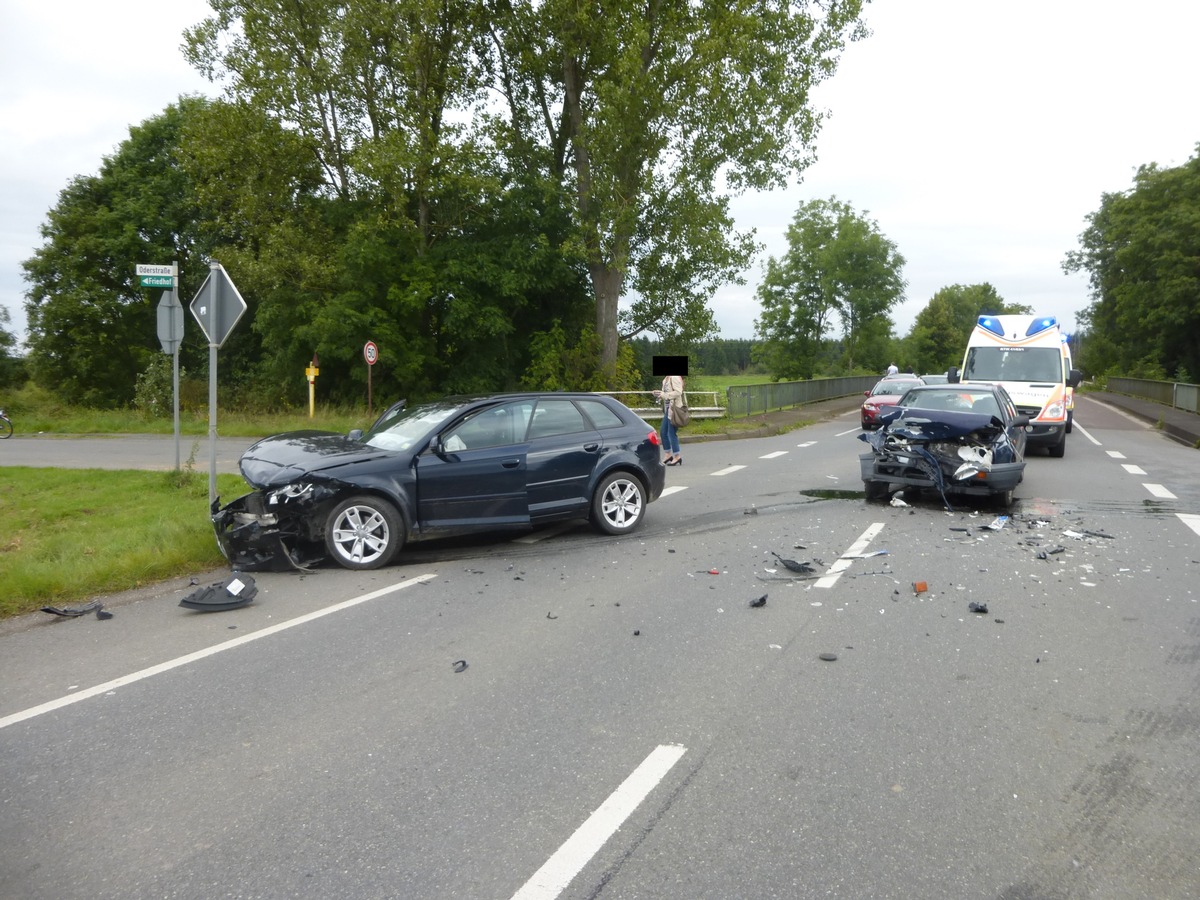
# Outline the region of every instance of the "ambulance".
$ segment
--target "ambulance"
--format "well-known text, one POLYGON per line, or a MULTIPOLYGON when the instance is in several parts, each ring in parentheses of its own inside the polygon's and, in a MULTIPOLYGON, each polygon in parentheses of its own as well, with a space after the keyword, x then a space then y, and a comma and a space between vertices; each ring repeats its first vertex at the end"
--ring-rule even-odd
POLYGON ((1008 391, 1019 413, 1029 416, 1027 447, 1044 446, 1052 457, 1064 457, 1072 417, 1073 391, 1081 379, 1081 373, 1071 367, 1070 348, 1055 316, 1000 315, 980 317, 969 339, 961 370, 951 369, 948 374, 950 383, 998 383, 1008 391))

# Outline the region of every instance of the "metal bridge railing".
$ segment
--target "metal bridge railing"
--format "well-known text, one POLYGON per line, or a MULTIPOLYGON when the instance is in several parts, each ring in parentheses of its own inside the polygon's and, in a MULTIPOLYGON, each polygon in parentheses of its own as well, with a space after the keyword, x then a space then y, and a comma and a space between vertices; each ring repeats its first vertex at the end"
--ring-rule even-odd
POLYGON ((1200 414, 1200 385, 1129 378, 1109 377, 1106 382, 1109 391, 1146 399, 1176 408, 1200 414))

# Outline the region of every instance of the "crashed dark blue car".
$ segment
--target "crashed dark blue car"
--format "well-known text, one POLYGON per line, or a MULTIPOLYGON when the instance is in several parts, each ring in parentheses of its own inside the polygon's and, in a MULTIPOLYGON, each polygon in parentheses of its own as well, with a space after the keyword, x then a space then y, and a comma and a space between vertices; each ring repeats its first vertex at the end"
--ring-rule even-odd
POLYGON ((871 452, 860 456, 861 475, 868 499, 884 499, 899 489, 929 489, 937 492, 948 509, 951 496, 991 497, 1004 508, 1012 504, 1014 488, 1023 480, 1028 416, 1018 413, 1008 393, 999 385, 929 385, 911 388, 893 409, 882 414, 880 430, 859 437, 871 446, 871 452))
POLYGON ((373 569, 389 564, 406 542, 477 532, 530 528, 549 521, 587 517, 598 530, 615 535, 631 532, 642 523, 649 503, 661 496, 665 478, 658 435, 630 409, 611 397, 585 393, 547 393, 458 398, 407 408, 402 401, 383 413, 366 433, 290 432, 261 440, 243 453, 239 470, 254 490, 221 508, 219 498, 213 503, 212 518, 219 546, 234 567, 247 570, 302 568, 327 556, 348 569, 373 569))

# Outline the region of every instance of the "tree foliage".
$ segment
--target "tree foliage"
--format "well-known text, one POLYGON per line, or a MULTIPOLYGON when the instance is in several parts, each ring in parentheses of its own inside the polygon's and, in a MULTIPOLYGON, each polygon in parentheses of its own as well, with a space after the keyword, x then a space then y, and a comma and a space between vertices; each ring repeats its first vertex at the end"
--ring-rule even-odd
POLYGON ((1182 166, 1162 169, 1153 163, 1140 167, 1128 192, 1103 194, 1100 208, 1087 217, 1088 226, 1080 236, 1080 248, 1067 254, 1064 270, 1087 272, 1093 299, 1085 318, 1089 339, 1084 344, 1080 364, 1093 374, 1163 372, 1169 377, 1182 373, 1195 378, 1200 371, 1200 144, 1195 155, 1182 166))
POLYGON ((507 103, 505 142, 529 160, 544 161, 571 187, 579 245, 587 264, 605 365, 615 361, 619 331, 629 337, 647 329, 691 342, 714 330, 706 303, 718 284, 737 278, 754 247, 749 237, 733 232, 724 191, 779 186, 809 163, 820 116, 810 105, 810 89, 833 72, 844 41, 862 36, 861 0, 776 3, 765 0, 706 0, 685 4, 621 0, 601 6, 570 0, 518 0, 490 5, 499 91, 507 103), (636 299, 619 316, 617 303, 628 291, 636 299))
POLYGON ((757 294, 763 310, 755 325, 762 342, 757 358, 779 378, 811 378, 816 370, 823 342, 836 320, 841 326, 841 370, 852 371, 857 365, 878 368, 883 365, 892 326, 888 313, 902 298, 905 285, 902 275, 904 259, 894 244, 879 232, 877 224, 837 199, 809 201, 801 206, 787 232, 788 250, 781 259, 769 258, 757 294))
POLYGON ((11 323, 11 314, 6 307, 0 306, 0 388, 15 386, 23 379, 24 371, 24 360, 17 356, 18 337, 4 327, 11 323))
POLYGON ((110 405, 132 401, 135 376, 159 348, 156 338, 156 307, 160 292, 140 288, 134 271, 138 263, 167 263, 177 259, 194 291, 207 271, 193 273, 191 262, 205 256, 192 184, 178 163, 179 136, 185 122, 205 101, 182 100, 163 114, 130 129, 130 135, 102 165, 97 175, 75 177, 63 191, 40 231, 45 243, 22 265, 30 287, 26 295, 30 370, 36 381, 64 398, 81 404, 110 405))

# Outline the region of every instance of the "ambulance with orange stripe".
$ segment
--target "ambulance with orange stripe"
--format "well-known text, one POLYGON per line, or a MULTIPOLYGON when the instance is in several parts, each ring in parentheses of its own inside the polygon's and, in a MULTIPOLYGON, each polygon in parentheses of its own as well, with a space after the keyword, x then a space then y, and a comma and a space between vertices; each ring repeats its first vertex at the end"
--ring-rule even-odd
POLYGON ((1082 378, 1081 373, 1071 367, 1070 348, 1055 316, 1001 315, 997 316, 980 316, 968 342, 961 373, 952 368, 948 374, 950 383, 998 383, 1008 391, 1019 413, 1029 416, 1027 447, 1044 446, 1052 457, 1063 457, 1066 449, 1066 436, 1071 424, 1074 389, 1082 378))

